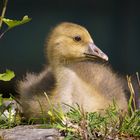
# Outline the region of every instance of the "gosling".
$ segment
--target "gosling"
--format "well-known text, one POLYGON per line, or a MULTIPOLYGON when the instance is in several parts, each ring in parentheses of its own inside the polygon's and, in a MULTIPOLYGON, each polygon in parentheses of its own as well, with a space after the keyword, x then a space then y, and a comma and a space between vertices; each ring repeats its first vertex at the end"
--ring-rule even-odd
POLYGON ((63 104, 67 104, 71 106, 75 106, 77 104, 84 109, 85 112, 91 112, 103 110, 107 108, 114 100, 120 109, 127 112, 127 100, 125 90, 124 79, 119 76, 111 70, 111 69, 106 63, 108 60, 108 56, 99 49, 95 44, 91 37, 86 28, 76 24, 67 22, 63 22, 55 27, 51 32, 46 42, 45 48, 45 52, 48 63, 49 63, 43 71, 38 74, 32 74, 28 73, 26 77, 21 81, 18 82, 18 92, 20 96, 20 100, 22 108, 23 113, 26 118, 40 118, 42 115, 42 111, 47 116, 50 106, 44 94, 45 92, 49 98, 50 102, 56 107, 59 105, 61 105, 64 111, 68 111, 68 107, 63 104))

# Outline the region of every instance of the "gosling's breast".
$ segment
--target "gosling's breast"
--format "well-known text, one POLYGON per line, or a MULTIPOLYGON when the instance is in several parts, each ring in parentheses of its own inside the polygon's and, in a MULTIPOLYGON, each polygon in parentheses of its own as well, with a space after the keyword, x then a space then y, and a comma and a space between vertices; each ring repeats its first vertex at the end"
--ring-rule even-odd
POLYGON ((82 107, 86 112, 89 112, 100 111, 98 110, 103 109, 107 107, 107 105, 111 103, 109 100, 108 100, 101 94, 100 93, 94 86, 95 85, 89 85, 91 84, 87 83, 80 78, 81 77, 76 76, 75 78, 74 85, 74 89, 72 93, 70 94, 72 94, 73 104, 77 104, 76 103, 82 107))
POLYGON ((56 97, 59 97, 59 102, 68 104, 73 106, 74 105, 78 104, 79 106, 83 107, 86 112, 91 112, 96 111, 99 109, 103 109, 109 102, 99 93, 98 89, 95 88, 94 85, 90 85, 90 84, 86 82, 78 76, 75 72, 70 69, 64 68, 66 69, 61 69, 61 72, 58 74, 57 72, 57 79, 59 79, 55 94, 56 97))

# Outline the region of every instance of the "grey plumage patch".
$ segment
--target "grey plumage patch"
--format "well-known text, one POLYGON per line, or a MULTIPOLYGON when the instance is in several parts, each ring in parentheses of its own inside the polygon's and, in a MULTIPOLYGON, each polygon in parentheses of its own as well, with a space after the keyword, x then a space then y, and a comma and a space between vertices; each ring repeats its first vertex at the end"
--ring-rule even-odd
POLYGON ((48 95, 55 86, 56 81, 54 76, 51 71, 51 70, 46 68, 46 69, 39 74, 27 73, 25 78, 24 79, 24 80, 18 82, 18 94, 19 92, 21 96, 25 96, 21 94, 24 94, 28 96, 33 96, 34 93, 36 95, 42 93, 42 92, 46 92, 48 95))

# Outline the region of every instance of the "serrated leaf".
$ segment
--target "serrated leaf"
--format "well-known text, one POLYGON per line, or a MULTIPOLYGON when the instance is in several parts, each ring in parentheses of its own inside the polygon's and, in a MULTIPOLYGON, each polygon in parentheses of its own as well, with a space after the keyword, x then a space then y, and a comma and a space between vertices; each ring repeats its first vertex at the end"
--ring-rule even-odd
POLYGON ((10 81, 13 77, 14 79, 15 75, 14 72, 10 70, 6 70, 6 72, 2 74, 0 74, 0 80, 5 81, 10 81))
POLYGON ((31 17, 30 19, 27 15, 23 17, 22 20, 13 20, 5 18, 2 19, 5 24, 7 24, 8 28, 10 29, 16 26, 18 26, 26 23, 30 21, 31 19, 31 17))

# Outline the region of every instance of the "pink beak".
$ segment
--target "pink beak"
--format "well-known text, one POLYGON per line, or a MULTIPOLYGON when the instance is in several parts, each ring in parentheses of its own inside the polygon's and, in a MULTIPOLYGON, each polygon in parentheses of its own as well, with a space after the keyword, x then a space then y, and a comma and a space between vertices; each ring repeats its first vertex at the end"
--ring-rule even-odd
POLYGON ((88 49, 87 53, 85 53, 87 57, 92 58, 100 58, 106 61, 108 61, 108 56, 104 53, 93 43, 89 43, 88 48, 88 49))

